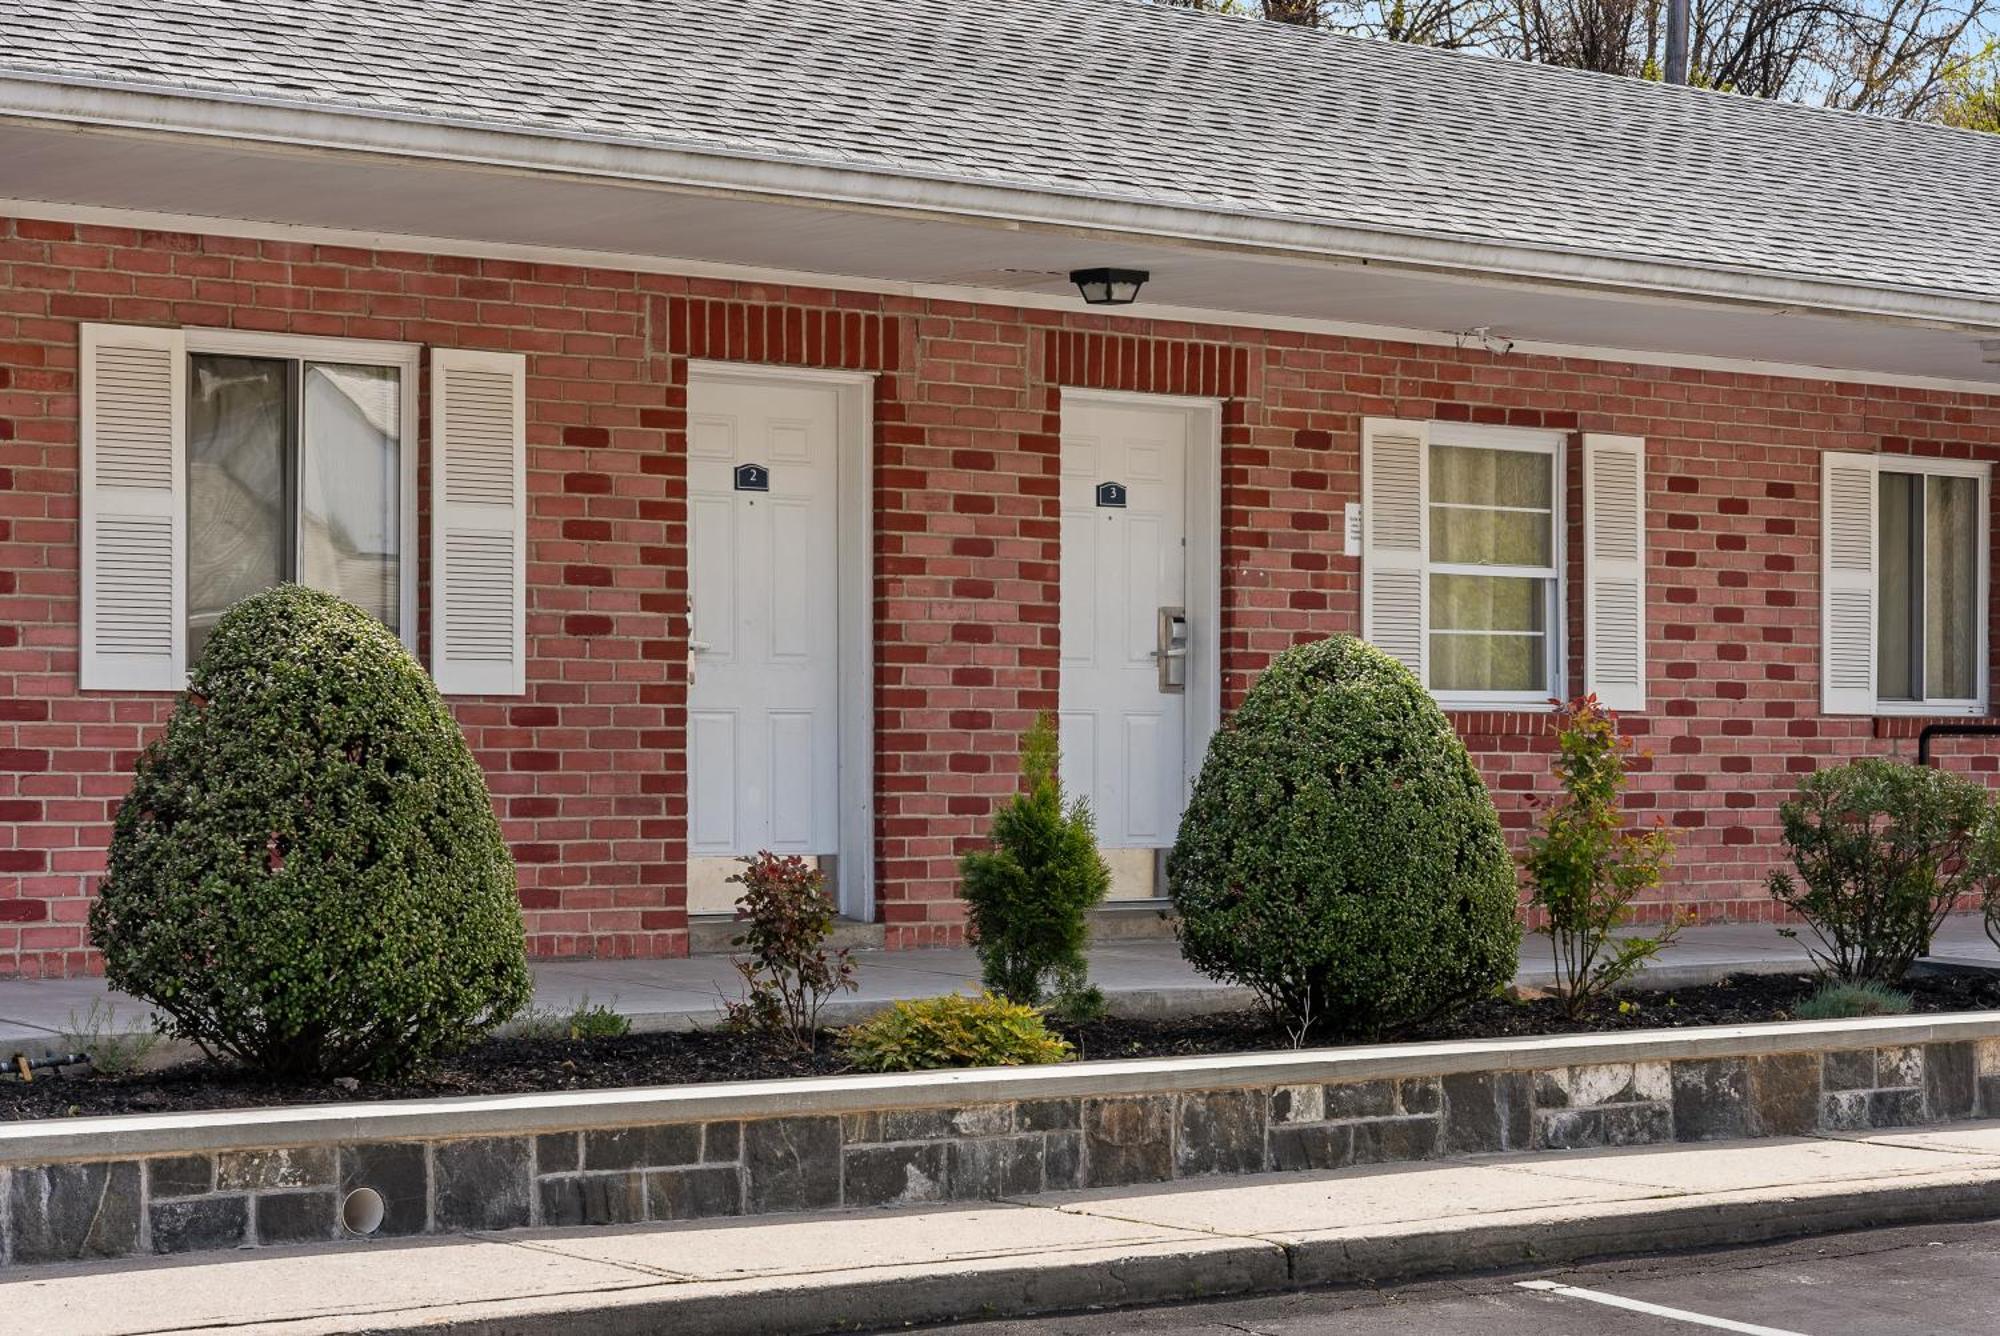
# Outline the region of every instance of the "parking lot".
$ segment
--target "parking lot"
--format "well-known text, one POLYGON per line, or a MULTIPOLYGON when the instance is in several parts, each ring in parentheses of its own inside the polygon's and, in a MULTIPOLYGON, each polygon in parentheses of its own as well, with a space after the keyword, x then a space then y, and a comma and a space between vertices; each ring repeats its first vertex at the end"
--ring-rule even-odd
POLYGON ((1518 1272, 1381 1289, 1322 1291, 1168 1308, 967 1325, 946 1329, 966 1336, 1256 1336, 1693 1336, 1707 1330, 1762 1336, 1986 1336, 2000 1330, 2000 1223, 1866 1232, 1742 1249, 1630 1259, 1543 1272, 1518 1272))

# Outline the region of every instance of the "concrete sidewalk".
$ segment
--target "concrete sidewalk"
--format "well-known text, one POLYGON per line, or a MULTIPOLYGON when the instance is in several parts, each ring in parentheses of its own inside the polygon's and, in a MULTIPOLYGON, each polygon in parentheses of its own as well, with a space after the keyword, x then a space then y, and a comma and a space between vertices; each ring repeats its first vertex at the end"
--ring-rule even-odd
POLYGON ((781 1336, 1403 1279, 1527 1265, 1546 1267, 1587 1257, 1741 1243, 1844 1229, 2000 1217, 2000 1122, 1840 1138, 1782 1139, 1515 1156, 1058 1194, 961 1207, 586 1230, 542 1230, 434 1241, 276 1249, 182 1260, 29 1269, 0 1285, 8 1330, 99 1336, 240 1329, 285 1333, 412 1332, 522 1336, 697 1331, 709 1336, 781 1336))
MULTIPOLYGON (((636 1030, 685 1029, 718 1024, 722 1000, 740 997, 740 982, 727 956, 696 956, 683 959, 549 962, 535 965, 535 1006, 563 1013, 585 1001, 613 1006, 630 1017, 636 1030)), ((1115 1013, 1127 1015, 1197 1014, 1253 1005, 1247 991, 1215 984, 1189 968, 1172 939, 1104 941, 1090 949, 1091 977, 1104 989, 1115 1013)), ((1767 924, 1726 924, 1690 928, 1644 972, 1641 986, 1686 987, 1738 972, 1784 973, 1811 968, 1804 947, 1767 924)), ((38 1050, 53 1044, 98 1002, 113 1004, 118 1026, 143 1024, 149 1013, 143 1003, 108 991, 99 979, 0 981, 0 1045, 38 1050)), ((856 951, 860 989, 827 1011, 828 1023, 848 1023, 897 1000, 976 988, 980 966, 971 950, 856 951)), ((1938 959, 2000 965, 2000 953, 1985 936, 1979 914, 1964 914, 1949 919, 1935 942, 1938 959)), ((1548 939, 1528 933, 1522 941, 1519 982, 1537 986, 1549 980, 1548 939)))

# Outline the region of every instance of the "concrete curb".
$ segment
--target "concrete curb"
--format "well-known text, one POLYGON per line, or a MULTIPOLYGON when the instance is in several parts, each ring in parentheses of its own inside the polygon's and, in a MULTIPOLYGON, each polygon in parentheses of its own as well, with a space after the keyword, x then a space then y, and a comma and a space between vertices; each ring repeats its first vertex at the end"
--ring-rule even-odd
POLYGON ((1301 1289, 1396 1282, 1449 1274, 1548 1266, 1637 1253, 1731 1246, 1874 1227, 2000 1218, 2000 1173, 1930 1177, 1878 1187, 1786 1188, 1693 1201, 1650 1202, 1616 1212, 1578 1210, 1449 1228, 1421 1226, 1357 1236, 1290 1242, 1217 1236, 1211 1244, 1168 1243, 959 1264, 946 1270, 902 1268, 874 1274, 637 1287, 584 1297, 499 1301, 401 1313, 304 1320, 282 1327, 291 1336, 422 1333, 426 1336, 571 1336, 579 1329, 601 1336, 650 1336, 661 1331, 700 1331, 706 1336, 816 1336, 948 1321, 1128 1307, 1301 1289))

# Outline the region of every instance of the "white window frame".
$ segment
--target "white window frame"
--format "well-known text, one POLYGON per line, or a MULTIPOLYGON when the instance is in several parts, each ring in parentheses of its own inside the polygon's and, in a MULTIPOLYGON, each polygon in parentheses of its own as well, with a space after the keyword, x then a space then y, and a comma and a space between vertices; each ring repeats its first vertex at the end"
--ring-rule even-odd
MULTIPOLYGON (((417 652, 418 484, 420 371, 423 347, 415 344, 330 337, 301 336, 202 327, 183 327, 186 356, 211 355, 292 359, 391 368, 399 371, 400 463, 399 637, 413 654, 417 652)), ((191 526, 184 541, 190 546, 198 539, 191 526)), ((184 626, 188 614, 185 602, 178 614, 184 626)))
MULTIPOLYGON (((1425 543, 1423 575, 1427 590, 1433 574, 1458 574, 1551 580, 1551 605, 1548 610, 1549 688, 1541 691, 1445 691, 1426 685, 1441 708, 1469 710, 1495 709, 1547 712, 1556 708, 1552 701, 1566 699, 1567 651, 1567 433, 1528 429, 1431 421, 1428 430, 1424 471, 1425 543), (1433 508, 1428 451, 1438 446, 1504 450, 1543 454, 1551 460, 1551 567, 1497 566, 1433 561, 1430 554, 1430 524, 1433 508)), ((1427 596, 1425 613, 1426 677, 1430 671, 1429 641, 1434 634, 1432 601, 1427 596)))
POLYGON ((1951 715, 1982 716, 1987 713, 1990 697, 1990 666, 1989 633, 1991 618, 1989 591, 1991 551, 1991 463, 1878 453, 1874 458, 1878 484, 1876 509, 1871 518, 1871 533, 1875 548, 1874 573, 1877 623, 1881 618, 1881 586, 1879 478, 1882 473, 1918 474, 1970 478, 1978 482, 1977 616, 1975 666, 1978 695, 1969 699, 1930 699, 1915 701, 1885 699, 1879 694, 1880 648, 1873 646, 1877 684, 1874 705, 1875 714, 1887 717, 1912 717, 1951 715))

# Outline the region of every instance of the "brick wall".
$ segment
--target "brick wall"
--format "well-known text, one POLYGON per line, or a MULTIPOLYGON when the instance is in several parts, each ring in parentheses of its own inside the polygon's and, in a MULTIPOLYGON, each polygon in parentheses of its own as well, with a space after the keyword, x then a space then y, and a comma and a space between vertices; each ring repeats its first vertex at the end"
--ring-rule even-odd
MULTIPOLYGON (((1760 881, 1776 855, 1775 804, 1801 771, 1846 755, 1912 748, 1910 722, 1822 718, 1817 711, 1818 453, 1826 448, 2000 458, 2000 401, 1973 396, 1212 327, 526 263, 0 219, 0 974, 87 970, 82 923, 112 813, 135 753, 171 704, 161 696, 76 694, 76 326, 79 321, 206 325, 521 351, 529 356, 529 691, 523 700, 455 700, 515 849, 533 949, 541 955, 663 955, 685 950, 685 422, 688 358, 875 370, 877 869, 881 915, 897 947, 958 941, 954 862, 1014 783, 1015 737, 1057 694, 1060 386, 1222 397, 1224 702, 1235 703, 1273 653, 1296 641, 1358 628, 1358 563, 1341 555, 1341 509, 1359 493, 1358 421, 1369 414, 1636 434, 1648 438, 1650 712, 1627 722, 1651 754, 1634 798, 1683 832, 1670 899, 1736 918, 1768 917, 1760 881)), ((1514 831, 1527 824, 1526 793, 1545 785, 1550 743, 1545 715, 1479 712, 1456 717, 1514 831)), ((1976 744, 1951 745, 1955 763, 1990 773, 1999 760, 1976 744)))

